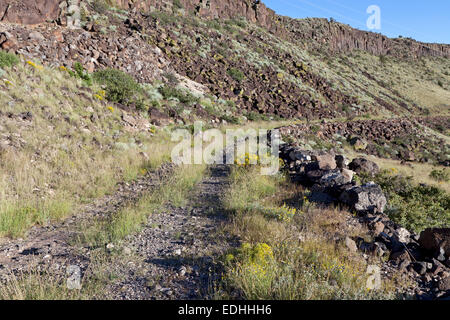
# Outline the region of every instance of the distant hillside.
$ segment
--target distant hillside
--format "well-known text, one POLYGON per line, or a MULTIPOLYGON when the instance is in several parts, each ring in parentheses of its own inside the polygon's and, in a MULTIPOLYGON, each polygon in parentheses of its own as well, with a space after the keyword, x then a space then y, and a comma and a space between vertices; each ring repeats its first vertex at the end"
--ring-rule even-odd
POLYGON ((70 67, 78 61, 90 72, 107 67, 117 68, 131 74, 142 83, 167 80, 164 74, 176 73, 202 85, 215 97, 229 102, 226 110, 214 110, 210 106, 200 105, 211 117, 244 117, 252 119, 260 117, 297 118, 308 119, 346 117, 427 116, 434 114, 447 115, 449 110, 450 92, 450 78, 449 45, 425 44, 409 39, 390 39, 379 34, 357 30, 345 25, 323 19, 294 19, 278 16, 259 1, 217 1, 187 0, 165 1, 105 1, 101 0, 83 1, 79 4, 82 31, 59 27, 67 24, 65 17, 70 10, 69 5, 79 1, 61 1, 53 0, 20 2, 5 0, 0 2, 2 21, 21 22, 22 26, 7 24, 1 26, 0 44, 3 48, 52 65, 70 67), (44 24, 31 28, 24 23, 53 21, 57 24, 44 24))

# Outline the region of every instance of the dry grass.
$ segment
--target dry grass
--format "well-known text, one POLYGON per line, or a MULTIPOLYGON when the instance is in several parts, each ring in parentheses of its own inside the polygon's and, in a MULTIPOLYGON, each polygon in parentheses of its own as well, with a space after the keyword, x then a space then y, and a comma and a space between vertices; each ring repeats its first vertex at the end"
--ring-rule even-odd
POLYGON ((303 190, 285 181, 283 177, 266 177, 258 175, 258 168, 246 169, 237 169, 233 170, 231 187, 224 199, 225 206, 232 214, 232 222, 225 227, 225 232, 241 237, 243 243, 242 247, 226 256, 226 272, 222 283, 223 287, 219 294, 219 298, 274 299, 303 300, 316 299, 394 299, 393 284, 389 281, 384 281, 382 289, 371 291, 366 289, 367 277, 366 273, 367 263, 360 255, 349 252, 342 242, 336 242, 333 237, 364 236, 367 231, 361 228, 349 227, 347 220, 349 213, 344 211, 316 207, 303 198, 303 190), (296 214, 288 219, 278 219, 271 215, 271 211, 285 208, 282 204, 297 208, 296 214), (258 260, 258 256, 265 257, 258 260))
POLYGON ((443 167, 425 163, 416 163, 402 164, 401 161, 376 157, 372 155, 362 154, 356 152, 350 148, 346 148, 345 152, 347 157, 351 159, 358 157, 364 157, 378 164, 381 169, 385 169, 396 173, 405 176, 411 176, 413 181, 417 184, 421 183, 438 187, 446 191, 446 192, 450 192, 450 182, 439 182, 430 177, 430 173, 437 168, 441 169, 443 167))
POLYGON ((110 107, 106 101, 93 97, 101 90, 95 86, 86 89, 80 81, 70 77, 63 71, 45 68, 36 68, 22 61, 17 67, 6 69, 5 77, 12 84, 0 83, 0 103, 1 107, 0 144, 0 237, 8 236, 13 237, 22 236, 31 225, 38 224, 45 224, 65 218, 80 205, 112 191, 117 181, 135 179, 144 169, 153 168, 170 159, 171 146, 168 134, 162 131, 153 136, 149 132, 126 130, 126 125, 121 119, 122 111, 110 107), (32 112, 32 121, 25 121, 19 117, 21 112, 32 112), (146 160, 140 152, 147 152, 150 156, 150 160, 146 160))
POLYGON ((112 264, 119 265, 125 263, 122 257, 115 253, 107 253, 104 251, 99 250, 91 252, 89 266, 83 273, 81 280, 81 289, 69 289, 67 285, 67 276, 58 270, 53 270, 51 265, 43 265, 27 270, 23 270, 16 274, 9 274, 7 278, 7 285, 0 285, 0 300, 82 300, 109 299, 105 289, 115 279, 120 280, 114 272, 104 267, 112 264))
POLYGON ((190 166, 184 166, 177 168, 172 176, 162 185, 152 192, 145 195, 136 203, 131 203, 111 216, 106 219, 88 222, 86 225, 81 226, 81 233, 76 242, 97 247, 102 247, 106 244, 124 239, 127 236, 139 231, 141 227, 145 224, 149 215, 159 213, 169 203, 175 206, 182 206, 186 204, 189 193, 203 177, 206 167, 202 165, 194 165, 190 166))

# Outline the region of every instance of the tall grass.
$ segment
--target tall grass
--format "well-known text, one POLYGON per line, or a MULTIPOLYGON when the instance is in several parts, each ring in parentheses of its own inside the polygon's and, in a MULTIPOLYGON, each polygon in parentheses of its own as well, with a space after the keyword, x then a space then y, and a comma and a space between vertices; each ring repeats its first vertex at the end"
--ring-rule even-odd
POLYGON ((225 258, 225 274, 217 292, 218 298, 268 299, 296 300, 363 299, 387 299, 394 298, 392 282, 385 282, 382 289, 371 291, 366 288, 367 277, 366 273, 367 263, 362 257, 349 251, 343 244, 330 239, 330 235, 352 236, 363 235, 363 230, 349 229, 346 222, 347 213, 334 209, 319 208, 304 199, 302 189, 286 181, 283 176, 266 177, 260 175, 257 167, 247 169, 237 168, 231 174, 232 183, 229 191, 224 198, 225 205, 232 215, 231 222, 225 228, 225 232, 240 237, 243 243, 241 247, 230 252, 225 258), (290 205, 296 207, 296 211, 289 209, 290 205))
POLYGON ((127 130, 121 119, 122 111, 110 106, 107 101, 95 98, 101 90, 95 85, 87 89, 81 80, 70 77, 65 71, 38 67, 22 62, 12 68, 7 69, 4 77, 10 84, 0 91, 0 112, 13 114, 11 118, 2 116, 0 124, 0 237, 22 237, 30 227, 36 224, 45 224, 63 219, 71 214, 83 204, 113 191, 118 181, 135 179, 150 169, 158 167, 161 163, 169 160, 172 145, 169 134, 161 129, 155 133, 127 130), (32 121, 22 121, 19 114, 24 112, 32 112, 32 121), (149 155, 149 159, 142 155, 143 151, 149 155))

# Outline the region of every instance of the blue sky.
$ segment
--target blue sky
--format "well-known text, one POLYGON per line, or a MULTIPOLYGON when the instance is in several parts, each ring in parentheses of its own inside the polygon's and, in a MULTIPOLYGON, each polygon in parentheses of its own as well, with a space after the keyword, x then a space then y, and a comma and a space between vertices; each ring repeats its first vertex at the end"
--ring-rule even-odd
POLYGON ((397 37, 401 35, 404 37, 410 37, 420 41, 429 42, 445 43, 450 44, 450 0, 413 1, 401 0, 262 0, 268 7, 274 10, 279 14, 296 18, 314 17, 333 18, 338 21, 359 29, 368 30, 366 22, 370 15, 366 11, 370 5, 377 5, 381 11, 381 30, 372 30, 381 33, 391 37, 397 37))

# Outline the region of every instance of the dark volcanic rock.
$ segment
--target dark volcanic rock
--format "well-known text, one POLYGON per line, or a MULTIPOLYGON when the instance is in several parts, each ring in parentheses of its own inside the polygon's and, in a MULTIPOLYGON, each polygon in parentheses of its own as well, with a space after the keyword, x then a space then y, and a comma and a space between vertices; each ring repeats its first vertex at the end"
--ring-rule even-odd
POLYGON ((359 174, 360 173, 367 173, 371 175, 375 175, 375 174, 379 173, 380 170, 377 164, 372 161, 368 160, 364 158, 358 158, 354 160, 349 164, 349 168, 359 174))
POLYGON ((332 52, 347 52, 355 50, 362 50, 378 56, 381 55, 390 55, 398 57, 403 57, 407 56, 413 58, 424 56, 437 56, 446 57, 450 56, 450 45, 442 44, 432 44, 422 43, 411 39, 405 38, 391 39, 378 33, 369 32, 355 29, 350 26, 320 18, 295 20, 285 17, 284 21, 287 28, 298 40, 313 40, 312 44, 318 48, 320 47, 325 48, 332 52))
POLYGON ((340 201, 346 204, 358 212, 384 213, 383 212, 387 202, 386 198, 383 193, 381 189, 378 185, 374 184, 365 184, 367 185, 357 186, 353 187, 343 192, 340 197, 340 201))
POLYGON ((422 232, 419 239, 419 243, 423 249, 433 256, 439 256, 442 252, 445 256, 450 257, 450 228, 429 228, 422 232))
POLYGON ((5 22, 10 22, 22 24, 37 24, 45 22, 47 20, 54 20, 58 18, 61 10, 59 6, 61 2, 66 2, 59 0, 23 0, 19 1, 13 0, 0 0, 0 21, 5 22))

